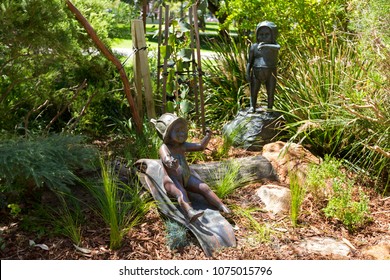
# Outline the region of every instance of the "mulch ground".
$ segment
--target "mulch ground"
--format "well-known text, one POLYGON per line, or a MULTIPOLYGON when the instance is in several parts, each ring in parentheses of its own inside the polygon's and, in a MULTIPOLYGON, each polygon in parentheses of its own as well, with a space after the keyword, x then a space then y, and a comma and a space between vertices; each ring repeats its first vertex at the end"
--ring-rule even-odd
MULTIPOLYGON (((225 201, 230 206, 237 205, 244 209, 256 209, 251 214, 260 225, 267 224, 270 230, 265 238, 260 238, 247 218, 235 213, 225 217, 234 226, 237 242, 237 246, 233 248, 225 248, 214 253, 213 257, 207 257, 202 250, 194 236, 189 232, 187 233, 188 245, 178 249, 170 249, 167 244, 167 238, 164 219, 155 207, 151 209, 140 224, 133 228, 124 238, 122 247, 117 250, 109 250, 109 230, 105 227, 103 222, 91 212, 84 213, 87 217, 87 222, 82 229, 82 240, 79 248, 75 247, 69 238, 62 236, 54 236, 33 231, 23 230, 18 219, 13 219, 1 213, 0 231, 1 235, 0 243, 1 247, 0 254, 1 259, 21 260, 33 260, 37 259, 52 260, 75 260, 80 259, 103 260, 201 260, 205 259, 242 260, 261 259, 266 260, 313 260, 336 259, 374 259, 371 255, 362 253, 366 247, 390 242, 390 198, 381 196, 371 188, 363 189, 370 197, 370 208, 372 219, 366 226, 352 233, 348 232, 340 222, 326 218, 319 206, 315 204, 308 196, 303 203, 298 226, 293 228, 289 215, 275 215, 261 210, 264 206, 254 191, 262 184, 256 183, 241 188, 225 201), (337 240, 342 240, 353 249, 348 257, 332 256, 325 256, 318 254, 310 254, 296 249, 298 243, 306 238, 315 236, 322 237, 331 237, 337 240), (31 240, 38 244, 43 244, 48 247, 30 245, 31 240)), ((234 151, 231 156, 243 156, 243 152, 234 151)), ((254 155, 253 153, 245 153, 244 157, 254 155)))

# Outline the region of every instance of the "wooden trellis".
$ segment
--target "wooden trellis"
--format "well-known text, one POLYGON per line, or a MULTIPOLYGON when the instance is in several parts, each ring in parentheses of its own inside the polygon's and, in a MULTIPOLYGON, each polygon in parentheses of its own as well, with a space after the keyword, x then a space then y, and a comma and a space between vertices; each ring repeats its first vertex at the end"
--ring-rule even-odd
MULTIPOLYGON (((203 74, 201 62, 199 31, 197 11, 197 5, 195 4, 188 10, 189 25, 191 26, 190 33, 190 46, 192 59, 190 60, 192 72, 187 74, 197 77, 193 81, 190 86, 193 94, 195 114, 196 119, 200 119, 203 133, 205 133, 205 118, 204 105, 203 82, 203 74)), ((161 62, 161 47, 165 46, 166 50, 168 47, 170 20, 169 4, 164 7, 160 6, 159 11, 159 15, 158 22, 159 20, 158 50, 157 59, 158 63, 157 84, 157 89, 158 93, 161 93, 162 99, 162 112, 165 113, 167 106, 167 94, 168 56, 164 55, 162 65, 161 62), (163 37, 162 26, 164 26, 164 35, 163 37)))

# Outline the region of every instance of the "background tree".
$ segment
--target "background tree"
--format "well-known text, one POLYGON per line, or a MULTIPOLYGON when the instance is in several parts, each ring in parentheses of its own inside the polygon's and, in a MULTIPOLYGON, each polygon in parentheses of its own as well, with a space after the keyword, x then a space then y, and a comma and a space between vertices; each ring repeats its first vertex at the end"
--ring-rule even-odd
MULTIPOLYGON (((114 69, 103 57, 98 55, 86 32, 77 22, 61 0, 41 0, 9 1, 5 0, 0 6, 0 64, 0 129, 9 131, 21 129, 25 132, 29 130, 41 129, 60 131, 66 126, 79 120, 80 115, 85 114, 85 106, 91 103, 93 95, 95 104, 101 102, 107 107, 110 102, 104 102, 105 96, 98 94, 107 92, 119 87, 114 69)), ((76 1, 101 38, 106 41, 112 25, 113 15, 108 8, 112 6, 112 1, 103 1, 90 0, 86 1, 76 1)), ((104 120, 95 119, 94 124, 104 125, 104 120)), ((102 111, 90 117, 103 117, 102 111)))

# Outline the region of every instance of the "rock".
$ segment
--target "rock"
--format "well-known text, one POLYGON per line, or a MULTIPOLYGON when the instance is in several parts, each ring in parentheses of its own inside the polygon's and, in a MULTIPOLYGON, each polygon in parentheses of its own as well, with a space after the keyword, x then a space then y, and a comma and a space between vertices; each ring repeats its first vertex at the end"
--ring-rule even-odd
POLYGON ((377 260, 390 260, 390 243, 388 242, 386 243, 379 244, 372 246, 368 246, 363 249, 362 252, 364 255, 369 256, 377 260))
POLYGON ((314 253, 319 254, 325 256, 334 255, 332 256, 347 257, 351 252, 351 248, 341 241, 338 241, 332 238, 326 237, 311 237, 306 239, 297 245, 297 249, 303 253, 314 253))
POLYGON ((292 171, 297 173, 299 180, 301 184, 303 183, 306 175, 309 164, 320 164, 321 160, 315 156, 301 145, 293 143, 287 143, 280 141, 268 144, 263 147, 262 154, 265 158, 269 160, 273 166, 278 176, 280 181, 289 184, 289 178, 288 174, 292 171))
POLYGON ((277 133, 277 127, 280 125, 277 121, 281 114, 271 111, 259 110, 255 112, 246 109, 246 110, 240 110, 234 120, 227 124, 223 128, 223 135, 229 139, 230 139, 233 146, 243 148, 250 151, 260 151, 264 145, 271 142, 271 141, 277 133))
POLYGON ((256 192, 257 194, 265 205, 265 209, 274 213, 275 214, 284 213, 288 213, 290 209, 291 195, 290 190, 287 188, 275 185, 262 185, 256 192))

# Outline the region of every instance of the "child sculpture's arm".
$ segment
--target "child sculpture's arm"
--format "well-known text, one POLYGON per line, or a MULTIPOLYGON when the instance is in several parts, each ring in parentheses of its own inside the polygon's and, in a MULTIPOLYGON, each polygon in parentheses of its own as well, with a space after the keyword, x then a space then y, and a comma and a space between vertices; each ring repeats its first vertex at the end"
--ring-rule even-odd
POLYGON ((261 50, 263 48, 268 48, 276 50, 279 50, 280 49, 280 45, 278 44, 274 44, 260 43, 257 48, 259 49, 257 50, 261 50))
POLYGON ((160 149, 159 152, 160 158, 162 162, 164 165, 165 166, 171 169, 177 169, 178 165, 178 160, 171 156, 171 155, 168 148, 165 144, 163 144, 160 149))
POLYGON ((257 44, 253 44, 250 48, 249 52, 247 65, 246 70, 246 78, 248 82, 251 82, 251 77, 250 73, 253 66, 254 58, 254 52, 257 44))
POLYGON ((190 143, 186 142, 185 144, 185 148, 187 152, 200 151, 201 151, 205 150, 211 138, 212 134, 211 130, 208 128, 207 127, 205 137, 202 139, 200 143, 190 143))

